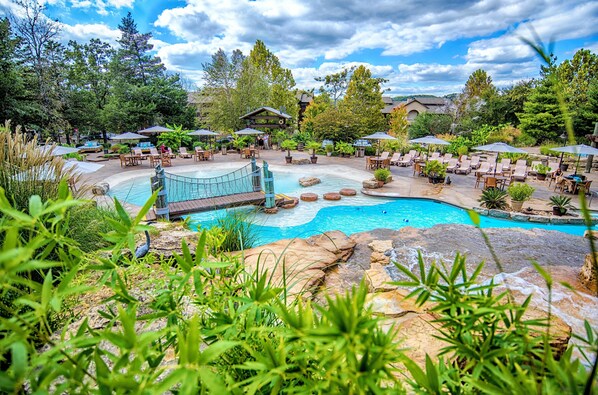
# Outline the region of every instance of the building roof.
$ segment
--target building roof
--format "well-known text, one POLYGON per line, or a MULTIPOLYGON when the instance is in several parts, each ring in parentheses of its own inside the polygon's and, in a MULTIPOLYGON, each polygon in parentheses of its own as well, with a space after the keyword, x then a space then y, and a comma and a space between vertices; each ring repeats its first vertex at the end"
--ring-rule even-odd
POLYGON ((391 104, 393 104, 393 101, 392 97, 388 96, 382 96, 382 100, 386 105, 391 104))
POLYGON ((443 106, 449 104, 450 101, 447 99, 439 97, 414 97, 408 100, 415 100, 422 104, 426 106, 443 106))
POLYGON ((280 111, 270 107, 265 106, 259 108, 240 117, 238 118, 241 119, 245 119, 266 111, 274 114, 279 117, 287 119, 293 118, 289 115, 280 111))

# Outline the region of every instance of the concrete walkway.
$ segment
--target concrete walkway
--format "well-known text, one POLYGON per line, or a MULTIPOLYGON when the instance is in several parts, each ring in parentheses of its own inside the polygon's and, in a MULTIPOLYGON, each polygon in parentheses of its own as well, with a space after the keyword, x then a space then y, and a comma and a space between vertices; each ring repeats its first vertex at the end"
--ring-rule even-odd
MULTIPOLYGON (((393 181, 374 192, 393 197, 418 197, 431 198, 450 203, 466 208, 470 208, 480 206, 478 200, 481 194, 481 188, 474 188, 475 182, 475 176, 473 172, 468 175, 462 175, 448 174, 452 182, 449 186, 445 184, 430 184, 427 178, 413 175, 413 167, 403 167, 391 166, 393 181)), ((293 168, 301 168, 302 172, 310 172, 317 177, 319 173, 328 173, 333 170, 336 174, 350 178, 373 178, 373 171, 365 169, 365 158, 351 158, 329 157, 318 155, 318 164, 298 165, 290 165, 285 163, 286 152, 269 150, 260 152, 260 157, 257 161, 266 161, 271 165, 293 168)), ((99 182, 108 182, 110 186, 141 176, 149 177, 155 173, 149 165, 149 161, 144 161, 142 165, 138 166, 122 168, 118 159, 98 163, 106 165, 101 169, 94 173, 82 176, 79 182, 92 185, 99 182)), ((215 154, 213 161, 196 162, 192 159, 185 159, 177 158, 172 160, 172 167, 167 167, 166 171, 175 173, 191 171, 202 168, 230 168, 231 171, 249 163, 249 159, 241 159, 239 154, 230 152, 226 155, 215 154)), ((558 193, 553 191, 554 183, 549 189, 547 181, 539 181, 529 175, 526 182, 536 188, 532 199, 524 204, 524 208, 531 207, 536 210, 552 210, 548 204, 549 197, 558 193)), ((293 159, 309 158, 309 153, 293 151, 293 159)), ((598 173, 585 174, 598 189, 598 173)), ((566 194, 572 198, 572 204, 578 208, 578 200, 577 196, 566 194)), ((591 202, 591 209, 598 209, 598 199, 591 202)), ((103 154, 89 154, 88 159, 100 158, 103 154)))

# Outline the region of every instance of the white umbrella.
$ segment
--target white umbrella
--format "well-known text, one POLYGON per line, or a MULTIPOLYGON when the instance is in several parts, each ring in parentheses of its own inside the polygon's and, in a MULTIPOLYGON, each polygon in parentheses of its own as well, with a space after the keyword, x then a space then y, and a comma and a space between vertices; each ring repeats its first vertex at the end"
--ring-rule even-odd
MULTIPOLYGON (((527 154, 527 151, 517 148, 501 142, 500 142, 490 144, 476 147, 472 148, 475 150, 491 152, 504 153, 522 153, 527 154)), ((496 174, 496 164, 499 156, 496 156, 494 171, 494 174, 496 174)))
POLYGON ((428 150, 428 157, 429 155, 429 146, 432 145, 450 145, 450 143, 444 140, 435 137, 431 135, 427 136, 410 140, 408 141, 411 143, 415 143, 427 146, 428 150))
POLYGON ((72 174, 89 174, 94 172, 105 166, 103 164, 99 164, 87 162, 78 161, 74 160, 75 161, 67 161, 64 166, 65 169, 72 169, 72 174))
POLYGON ((565 153, 569 153, 577 155, 578 159, 576 165, 574 174, 577 174, 577 169, 580 161, 581 155, 598 155, 598 149, 593 147, 582 144, 578 145, 553 148, 550 150, 565 153))
POLYGON ((197 136, 215 136, 219 135, 219 133, 211 131, 204 129, 200 129, 192 132, 189 132, 188 135, 197 136))
POLYGON ((150 138, 136 133, 128 132, 122 134, 116 135, 110 138, 112 140, 134 140, 145 139, 150 138))
POLYGON ((157 125, 159 126, 155 126, 148 128, 140 130, 136 133, 145 134, 156 134, 164 132, 170 132, 174 130, 164 127, 157 125))
POLYGON ((396 138, 387 134, 388 133, 382 132, 376 132, 376 133, 366 136, 362 137, 362 139, 376 140, 378 141, 377 154, 379 156, 380 141, 383 140, 396 140, 396 138))
POLYGON ((234 132, 238 135, 257 135, 264 134, 264 132, 254 129, 250 128, 246 128, 236 132, 234 132))
POLYGON ((433 136, 429 135, 424 137, 409 140, 409 142, 413 143, 429 145, 450 145, 450 143, 444 140, 437 138, 433 136))
POLYGON ((72 153, 76 153, 80 151, 79 150, 78 148, 67 147, 51 145, 46 145, 38 147, 40 151, 45 154, 49 153, 53 156, 61 156, 72 153))

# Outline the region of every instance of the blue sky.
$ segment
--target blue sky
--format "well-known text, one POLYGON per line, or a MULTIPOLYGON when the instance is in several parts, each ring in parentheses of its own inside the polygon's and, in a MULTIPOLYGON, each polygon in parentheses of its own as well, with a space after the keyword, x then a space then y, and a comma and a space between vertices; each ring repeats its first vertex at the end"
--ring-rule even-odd
MULTIPOLYGON (((152 32, 156 52, 169 70, 180 73, 197 86, 202 84, 201 63, 207 61, 219 47, 230 53, 237 47, 247 54, 256 40, 261 39, 280 59, 282 64, 292 70, 299 89, 319 87, 313 78, 335 72, 353 64, 365 64, 375 75, 389 80, 384 86, 390 95, 443 94, 459 92, 470 73, 479 68, 486 70, 500 88, 538 75, 540 63, 529 47, 522 43, 521 37, 532 38, 532 29, 546 42, 553 40, 559 62, 572 57, 577 49, 586 48, 598 53, 598 1, 564 0, 433 0, 408 2, 396 0, 167 0, 41 0, 48 6, 47 15, 62 24, 61 40, 85 41, 95 36, 114 43, 119 36, 118 25, 122 17, 131 12, 141 32, 152 32)), ((18 15, 18 9, 11 0, 0 0, 0 11, 11 10, 18 15)))

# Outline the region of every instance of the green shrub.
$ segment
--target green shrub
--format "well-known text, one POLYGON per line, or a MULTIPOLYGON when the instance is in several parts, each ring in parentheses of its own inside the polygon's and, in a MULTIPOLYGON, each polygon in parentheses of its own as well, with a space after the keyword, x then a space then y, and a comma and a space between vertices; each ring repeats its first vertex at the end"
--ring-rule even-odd
POLYGON ((533 137, 526 133, 522 133, 515 139, 514 144, 514 146, 519 147, 531 147, 536 145, 537 144, 537 140, 533 137))
POLYGON ((89 202, 72 208, 68 211, 69 221, 66 235, 77 244, 82 251, 87 252, 97 251, 109 245, 104 238, 103 235, 115 230, 107 219, 118 220, 118 215, 113 209, 98 207, 95 203, 89 202))
POLYGON ((384 168, 380 168, 380 169, 375 170, 374 174, 374 178, 379 181, 386 182, 387 180, 391 175, 391 174, 390 170, 384 168))
POLYGON ((224 217, 217 219, 216 230, 212 231, 212 234, 216 233, 220 233, 222 240, 216 249, 217 252, 225 252, 238 251, 252 247, 258 242, 258 234, 253 221, 254 213, 243 210, 229 210, 224 217))
POLYGON ((336 145, 336 149, 340 154, 347 155, 353 155, 355 151, 355 149, 350 143, 344 142, 338 142, 336 145))
POLYGON ((315 141, 310 141, 306 143, 305 148, 311 151, 313 156, 315 156, 316 155, 316 151, 320 149, 322 144, 315 141))
POLYGON ((284 140, 281 144, 281 148, 284 150, 287 150, 287 156, 291 157, 291 150, 293 150, 297 148, 297 142, 291 139, 286 139, 288 140, 284 140))
POLYGON ((512 183, 508 188, 508 193, 512 200, 516 201, 520 201, 522 202, 530 199, 535 189, 531 186, 525 183, 512 183))
POLYGON ((426 163, 424 170, 424 174, 429 177, 436 178, 442 178, 446 177, 446 173, 447 165, 442 164, 439 160, 431 160, 426 163))
POLYGON ((540 147, 540 151, 541 155, 556 157, 560 156, 560 152, 553 151, 552 148, 556 148, 560 147, 560 145, 555 143, 545 143, 540 147))
POLYGON ((507 207, 507 203, 506 198, 508 193, 497 188, 488 188, 483 191, 481 196, 479 200, 481 203, 480 205, 488 209, 496 209, 503 210, 507 207))
POLYGON ((540 175, 545 175, 549 172, 551 168, 549 166, 541 164, 536 164, 538 165, 534 166, 534 170, 540 175))
POLYGON ((555 207, 560 211, 561 215, 566 213, 568 209, 573 209, 574 207, 570 204, 571 200, 571 198, 566 196, 560 195, 554 195, 549 198, 550 200, 549 206, 555 207))

